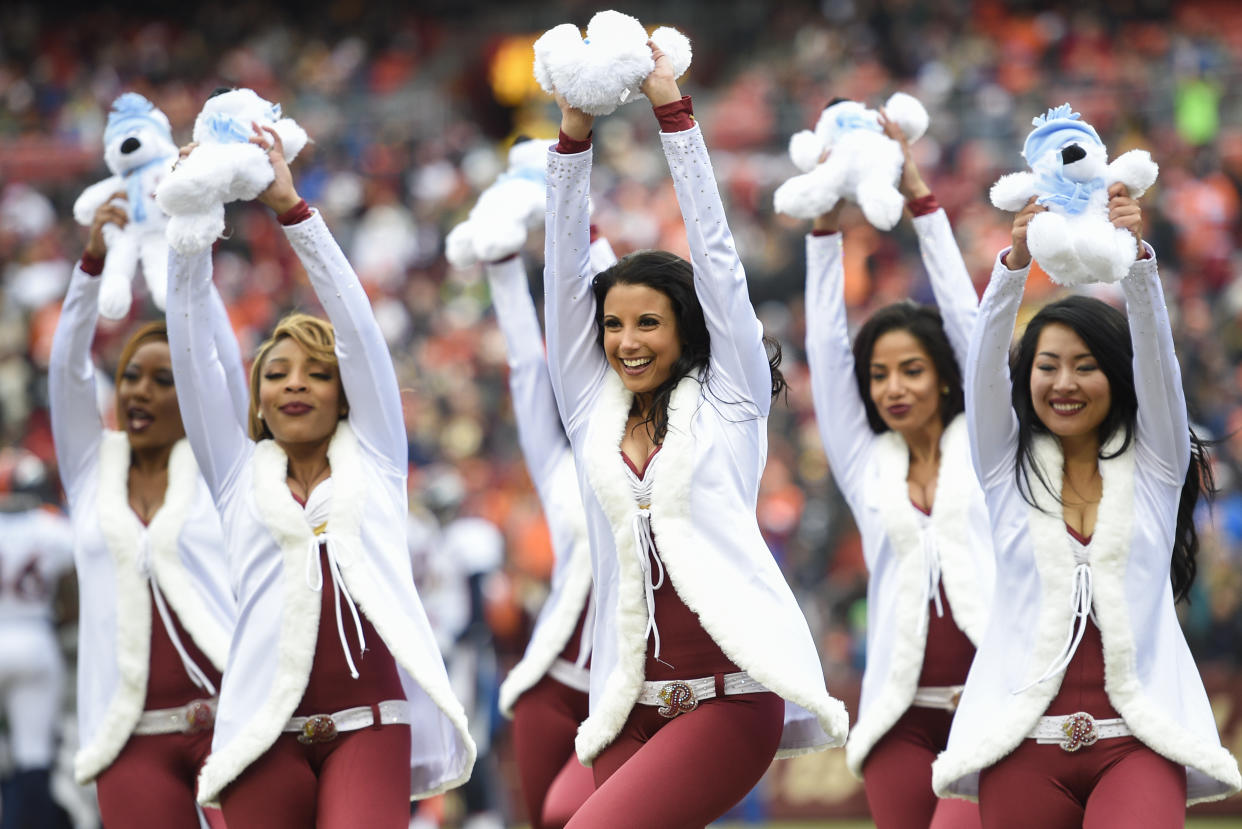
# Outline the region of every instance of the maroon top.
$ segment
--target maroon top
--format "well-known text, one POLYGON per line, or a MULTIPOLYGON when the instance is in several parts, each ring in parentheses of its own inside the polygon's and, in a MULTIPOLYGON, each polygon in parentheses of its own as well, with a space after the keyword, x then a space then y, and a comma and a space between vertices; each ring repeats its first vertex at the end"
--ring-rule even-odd
MULTIPOLYGON (((179 707, 193 701, 209 697, 208 693, 192 682, 158 611, 153 594, 148 590, 150 602, 151 630, 148 677, 144 710, 155 710, 179 707)), ((181 623, 171 605, 165 600, 171 622, 187 654, 218 690, 221 682, 221 674, 198 647, 181 623)))
MULTIPOLYGON (((678 679, 692 679, 737 672, 742 670, 729 659, 702 626, 697 616, 681 599, 666 572, 663 584, 655 590, 655 618, 660 637, 661 647, 659 661, 655 657, 655 636, 648 637, 645 678, 650 681, 661 681, 678 679)), ((660 446, 656 446, 640 471, 623 451, 622 458, 641 480, 660 446)), ((651 561, 652 574, 659 572, 659 565, 651 561)))
MULTIPOLYGON (((1082 712, 1088 713, 1097 719, 1116 718, 1121 717, 1109 700, 1104 688, 1104 658, 1101 634, 1095 623, 1088 618, 1086 631, 1067 668, 1058 693, 1044 713, 1049 716, 1061 716, 1082 712)), ((1085 545, 1091 541, 1067 525, 1067 531, 1080 544, 1085 545)))
MULTIPOLYGON (((922 667, 918 683, 921 687, 944 687, 964 684, 975 653, 975 646, 955 622, 947 595, 942 582, 938 587, 943 616, 937 615, 934 605, 929 606, 929 623, 924 652, 922 667)), ((926 515, 931 515, 930 511, 911 500, 914 506, 926 515)))

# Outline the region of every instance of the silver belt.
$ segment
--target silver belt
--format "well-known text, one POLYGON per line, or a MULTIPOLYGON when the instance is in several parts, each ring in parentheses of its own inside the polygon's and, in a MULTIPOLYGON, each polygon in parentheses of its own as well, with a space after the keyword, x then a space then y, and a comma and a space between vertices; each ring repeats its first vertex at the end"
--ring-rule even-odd
POLYGON ((589 693, 590 687, 590 678, 589 669, 578 666, 574 663, 558 658, 552 664, 546 674, 567 687, 585 693, 589 693))
POLYGON ((216 706, 217 702, 215 698, 193 701, 180 707, 143 711, 132 734, 142 736, 180 733, 196 733, 211 729, 214 724, 216 706))
POLYGON ((957 708, 965 685, 955 685, 953 686, 922 686, 917 688, 911 706, 916 707, 946 710, 952 712, 957 708))
POLYGON ((1097 740, 1129 736, 1133 733, 1122 718, 1096 719, 1085 711, 1070 715, 1041 717, 1036 726, 1027 736, 1042 744, 1057 744, 1068 753, 1094 744, 1097 740))
POLYGON ((358 706, 330 714, 321 714, 305 717, 291 717, 281 731, 298 733, 298 742, 306 745, 333 741, 342 732, 357 730, 376 725, 374 709, 378 707, 379 725, 407 724, 411 722, 408 702, 404 700, 387 700, 379 703, 375 706, 358 706))
MULTIPOLYGON (((636 703, 653 706, 659 706, 658 713, 670 719, 695 709, 700 701, 717 697, 715 676, 689 680, 653 681, 644 682, 636 703)), ((723 694, 727 695, 766 692, 767 688, 750 677, 747 672, 743 671, 723 675, 723 694)))

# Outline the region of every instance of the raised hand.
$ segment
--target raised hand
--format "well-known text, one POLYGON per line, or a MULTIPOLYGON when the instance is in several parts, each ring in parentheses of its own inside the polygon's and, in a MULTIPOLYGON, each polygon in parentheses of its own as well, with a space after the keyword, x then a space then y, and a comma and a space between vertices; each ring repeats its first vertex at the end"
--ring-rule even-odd
POLYGON ((898 188, 904 198, 908 201, 924 197, 932 193, 923 179, 914 161, 907 136, 901 128, 887 117, 885 111, 882 107, 878 110, 880 124, 888 137, 898 142, 902 150, 904 162, 898 188))
POLYGON ((107 242, 104 232, 105 224, 114 224, 119 228, 124 228, 128 222, 128 213, 123 206, 116 204, 114 200, 126 198, 126 192, 122 190, 112 194, 108 200, 97 208, 90 228, 85 253, 89 256, 99 259, 105 258, 107 251, 107 242))
POLYGON ((642 91, 650 101, 653 107, 670 103, 680 100, 682 96, 676 81, 676 78, 671 59, 649 39, 648 45, 651 50, 655 65, 652 71, 643 81, 640 87, 642 91))
POLYGON ((274 181, 256 198, 263 204, 270 208, 279 215, 286 212, 297 205, 301 200, 293 184, 291 171, 285 158, 283 144, 279 135, 272 127, 251 123, 255 134, 250 140, 266 152, 274 173, 274 181))
POLYGON ((1011 270, 1017 270, 1027 267, 1031 261, 1031 256, 1027 243, 1027 232, 1030 221, 1036 214, 1046 211, 1046 207, 1035 203, 1036 197, 1032 196, 1024 207, 1015 216, 1012 229, 1012 247, 1004 259, 1006 266, 1011 270))
POLYGON ((1109 220, 1116 227, 1130 231, 1135 237, 1137 245, 1137 258, 1143 258, 1145 253, 1142 241, 1142 216, 1141 209, 1137 200, 1130 196, 1125 184, 1118 182, 1109 187, 1109 220))
POLYGON ((584 141, 589 137, 593 128, 594 117, 570 105, 559 91, 554 96, 562 115, 561 131, 568 137, 577 141, 584 141))

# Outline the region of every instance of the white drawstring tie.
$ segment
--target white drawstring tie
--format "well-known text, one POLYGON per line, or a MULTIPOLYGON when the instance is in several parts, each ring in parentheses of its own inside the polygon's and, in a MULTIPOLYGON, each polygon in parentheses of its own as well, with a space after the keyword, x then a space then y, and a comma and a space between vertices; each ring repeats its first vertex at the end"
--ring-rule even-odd
POLYGON ((137 564, 140 574, 149 581, 158 614, 190 680, 199 688, 211 696, 216 696, 217 689, 201 668, 195 663, 186 650, 176 629, 154 573, 151 555, 149 535, 144 530, 139 547, 137 564))
POLYGON ((1073 590, 1071 596, 1071 608, 1073 615, 1065 644, 1062 646, 1060 654, 1049 668, 1042 673, 1038 678, 1012 693, 1019 694, 1059 674, 1067 668, 1084 636, 1089 618, 1093 618, 1092 602, 1093 598, 1092 572, 1090 567, 1086 547, 1074 551, 1076 565, 1073 576, 1073 590))
POLYGON ((934 603, 937 616, 943 618, 944 610, 940 594, 941 564, 937 546, 934 535, 929 527, 921 532, 922 547, 926 573, 926 600, 934 603))
POLYGON ((341 574, 337 551, 337 546, 344 543, 343 539, 326 532, 314 536, 308 547, 306 561, 306 582, 308 587, 315 592, 321 592, 323 587, 323 576, 322 569, 319 565, 319 550, 322 545, 326 553, 334 590, 334 603, 336 614, 336 625, 343 652, 352 678, 359 679, 359 674, 351 654, 345 632, 340 600, 343 595, 352 615, 360 647, 360 654, 366 651, 365 638, 358 611, 341 574))
POLYGON ((663 585, 665 577, 664 567, 656 549, 651 529, 649 509, 641 508, 633 514, 632 529, 636 544, 636 552, 643 575, 643 584, 648 616, 648 621, 644 639, 654 636, 654 658, 660 662, 661 641, 655 617, 655 601, 654 592, 663 585), (658 573, 658 577, 652 578, 652 560, 654 560, 658 573))

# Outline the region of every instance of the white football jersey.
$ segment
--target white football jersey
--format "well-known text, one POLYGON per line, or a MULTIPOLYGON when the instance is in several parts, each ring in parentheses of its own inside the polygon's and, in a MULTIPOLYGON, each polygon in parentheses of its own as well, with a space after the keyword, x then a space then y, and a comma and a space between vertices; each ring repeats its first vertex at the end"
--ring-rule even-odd
POLYGON ((26 619, 50 620, 52 616, 52 602, 57 582, 63 573, 73 565, 73 535, 70 522, 64 515, 37 508, 13 512, 0 511, 0 623, 26 619))

